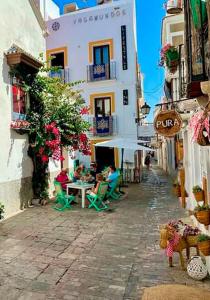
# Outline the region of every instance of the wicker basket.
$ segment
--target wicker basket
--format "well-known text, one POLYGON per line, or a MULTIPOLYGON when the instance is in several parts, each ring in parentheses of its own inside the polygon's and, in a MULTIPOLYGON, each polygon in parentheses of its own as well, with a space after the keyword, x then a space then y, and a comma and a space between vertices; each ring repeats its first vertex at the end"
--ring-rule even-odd
POLYGON ((186 238, 187 244, 188 242, 189 247, 197 246, 198 244, 198 236, 196 235, 192 236, 194 235, 188 235, 186 238))
POLYGON ((176 185, 174 186, 173 187, 173 192, 177 197, 181 197, 181 189, 180 185, 176 185))
POLYGON ((206 265, 204 265, 200 256, 193 256, 190 260, 187 267, 187 272, 190 277, 196 280, 202 280, 206 277, 208 273, 206 265))
POLYGON ((206 225, 206 226, 210 224, 210 211, 208 210, 204 211, 199 211, 195 213, 195 216, 199 223, 206 225))
POLYGON ((206 240, 208 241, 199 242, 198 245, 199 250, 201 251, 204 256, 209 256, 210 254, 210 240, 206 240))
POLYGON ((199 201, 203 201, 204 199, 204 192, 202 191, 198 191, 200 192, 194 192, 193 195, 194 193, 195 200, 199 202, 199 201))

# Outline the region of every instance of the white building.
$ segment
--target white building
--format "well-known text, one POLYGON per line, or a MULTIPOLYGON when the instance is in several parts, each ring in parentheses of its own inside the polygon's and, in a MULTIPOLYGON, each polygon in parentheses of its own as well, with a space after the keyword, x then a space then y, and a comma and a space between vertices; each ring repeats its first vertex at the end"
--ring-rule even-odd
MULTIPOLYGON (((162 30, 161 35, 162 47, 169 44, 177 48, 184 60, 183 54, 184 34, 184 12, 176 15, 172 14, 172 15, 168 14, 163 18, 162 23, 162 30)), ((173 137, 172 139, 166 138, 161 138, 161 146, 158 152, 158 156, 159 164, 168 174, 174 175, 177 167, 176 150, 176 142, 173 137)), ((165 80, 164 87, 165 97, 162 98, 161 103, 168 103, 176 101, 182 99, 179 68, 178 68, 176 72, 172 73, 165 67, 165 80)), ((163 107, 167 108, 167 106, 163 104, 163 107)), ((157 114, 159 110, 157 109, 155 113, 157 114)), ((169 105, 167 109, 171 109, 169 105)))
MULTIPOLYGON (((92 155, 91 160, 106 165, 113 163, 118 167, 120 163, 120 156, 117 149, 110 148, 94 147, 97 142, 113 139, 118 136, 128 138, 136 138, 137 132, 135 121, 137 114, 137 100, 140 96, 137 57, 136 26, 135 1, 130 0, 98 1, 107 3, 84 9, 78 10, 75 4, 67 5, 64 10, 66 13, 58 18, 47 21, 49 35, 46 40, 47 46, 47 57, 54 56, 51 64, 55 66, 62 66, 63 70, 60 74, 66 82, 83 81, 85 82, 78 87, 83 90, 82 94, 86 102, 87 106, 90 106, 90 114, 88 118, 94 129, 90 137, 92 148, 92 155)), ((125 159, 134 163, 134 153, 125 152, 125 159)), ((89 162, 85 157, 79 157, 80 161, 89 162)))
POLYGON ((45 40, 44 36, 46 33, 44 21, 33 0, 15 0, 17 1, 9 0, 5 1, 0 1, 0 16, 1 22, 0 33, 1 37, 0 42, 0 81, 1 91, 0 104, 1 108, 0 113, 0 149, 0 201, 5 207, 5 217, 11 216, 19 210, 32 196, 32 186, 31 182, 32 172, 32 163, 27 154, 28 144, 27 134, 21 135, 11 128, 11 122, 16 120, 21 113, 22 117, 26 112, 26 96, 23 91, 12 86, 12 79, 9 75, 10 67, 15 63, 36 70, 40 65, 37 59, 40 53, 45 51, 45 40))

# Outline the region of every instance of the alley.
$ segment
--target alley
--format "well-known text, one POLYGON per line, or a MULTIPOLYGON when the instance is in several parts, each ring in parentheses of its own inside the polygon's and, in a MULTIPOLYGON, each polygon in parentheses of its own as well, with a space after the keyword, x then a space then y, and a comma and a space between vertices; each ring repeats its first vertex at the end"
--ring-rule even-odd
POLYGON ((150 286, 163 283, 178 283, 209 288, 209 281, 203 283, 191 280, 180 268, 177 256, 175 260, 176 265, 173 269, 168 268, 166 259, 163 253, 159 248, 159 225, 166 222, 172 218, 179 218, 184 216, 184 211, 180 209, 178 201, 171 193, 171 186, 166 177, 156 169, 145 174, 143 183, 139 185, 131 185, 128 190, 128 196, 112 205, 114 211, 107 213, 97 213, 91 210, 82 210, 75 206, 73 210, 60 213, 53 210, 51 206, 30 208, 21 214, 0 223, 0 299, 36 300, 49 299, 94 299, 108 299, 112 300, 129 299, 140 299, 144 288, 150 286))

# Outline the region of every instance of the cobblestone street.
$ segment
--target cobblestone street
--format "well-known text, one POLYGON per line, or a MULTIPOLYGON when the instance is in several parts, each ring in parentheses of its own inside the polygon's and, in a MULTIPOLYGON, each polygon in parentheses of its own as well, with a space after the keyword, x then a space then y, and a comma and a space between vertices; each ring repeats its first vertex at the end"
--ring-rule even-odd
POLYGON ((52 209, 51 206, 30 208, 21 214, 0 223, 0 299, 4 300, 9 299, 28 300, 57 299, 95 299, 99 300, 106 299, 114 300, 131 299, 140 299, 144 288, 158 284, 177 283, 210 288, 209 281, 203 283, 192 281, 180 267, 178 258, 176 255, 174 268, 168 268, 167 261, 163 253, 159 248, 159 225, 176 218, 184 217, 184 211, 180 209, 177 199, 171 195, 171 186, 164 175, 157 169, 148 172, 153 176, 146 175, 142 184, 129 186, 128 197, 112 204, 113 212, 98 213, 93 210, 81 209, 77 205, 73 210, 60 213, 52 209), (160 179, 161 185, 157 184, 160 179))

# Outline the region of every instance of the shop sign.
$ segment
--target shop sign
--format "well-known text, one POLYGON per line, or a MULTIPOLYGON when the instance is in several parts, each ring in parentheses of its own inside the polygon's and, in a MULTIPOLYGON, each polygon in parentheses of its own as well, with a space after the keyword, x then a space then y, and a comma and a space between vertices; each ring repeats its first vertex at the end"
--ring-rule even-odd
POLYGON ((128 105, 128 90, 126 89, 124 90, 123 91, 123 105, 128 105))
POLYGON ((83 24, 95 22, 99 22, 105 20, 107 20, 115 18, 126 15, 126 10, 124 9, 118 9, 118 10, 100 14, 87 16, 75 18, 73 21, 74 26, 75 25, 79 24, 83 24))
POLYGON ((122 54, 122 64, 123 70, 127 70, 128 68, 127 52, 127 41, 126 30, 126 26, 124 25, 122 26, 121 27, 121 38, 122 54))
POLYGON ((176 135, 181 129, 182 125, 182 120, 180 116, 177 111, 173 110, 169 110, 165 111, 161 111, 155 118, 154 123, 154 127, 157 133, 160 135, 167 137, 172 137, 176 135))

